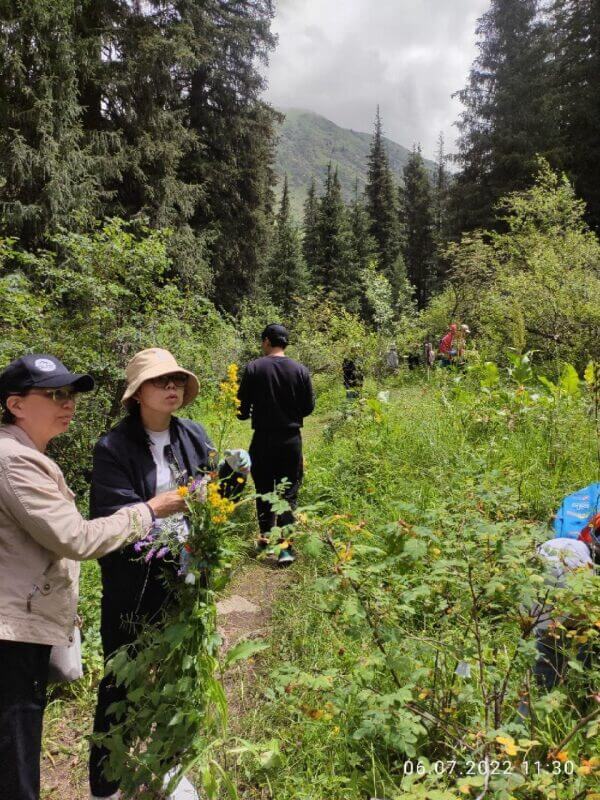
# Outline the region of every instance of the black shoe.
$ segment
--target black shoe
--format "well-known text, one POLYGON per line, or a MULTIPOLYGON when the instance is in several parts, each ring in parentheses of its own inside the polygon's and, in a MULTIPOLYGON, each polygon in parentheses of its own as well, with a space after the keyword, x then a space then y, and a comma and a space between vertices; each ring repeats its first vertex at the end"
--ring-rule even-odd
POLYGON ((264 553, 270 545, 269 537, 260 536, 256 542, 256 549, 257 553, 264 553))

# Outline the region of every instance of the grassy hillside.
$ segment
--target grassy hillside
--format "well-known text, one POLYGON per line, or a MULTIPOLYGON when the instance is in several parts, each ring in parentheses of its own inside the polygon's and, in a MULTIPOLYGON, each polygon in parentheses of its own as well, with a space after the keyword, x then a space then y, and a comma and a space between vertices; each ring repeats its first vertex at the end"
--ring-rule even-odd
MULTIPOLYGON (((371 134, 345 129, 313 112, 295 109, 284 110, 285 118, 281 128, 277 152, 276 169, 280 187, 284 174, 288 176, 293 211, 297 218, 301 219, 302 207, 312 176, 316 179, 319 190, 322 185, 329 161, 337 167, 345 199, 353 197, 357 179, 360 193, 364 190, 367 174, 367 160, 371 142, 371 134)), ((394 177, 398 182, 409 154, 409 149, 385 138, 390 164, 394 177)), ((433 162, 425 162, 432 168, 433 162)))

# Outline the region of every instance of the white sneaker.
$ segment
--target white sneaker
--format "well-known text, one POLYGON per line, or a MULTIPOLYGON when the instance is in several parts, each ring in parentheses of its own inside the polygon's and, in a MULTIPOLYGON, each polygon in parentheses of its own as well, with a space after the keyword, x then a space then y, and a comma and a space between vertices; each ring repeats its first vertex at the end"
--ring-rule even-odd
MULTIPOLYGON (((200 800, 200 798, 192 783, 184 776, 174 791, 168 796, 168 800, 200 800)), ((163 781, 163 787, 166 787, 171 778, 176 771, 176 768, 167 773, 163 781)))
POLYGON ((118 791, 116 792, 111 795, 110 796, 101 798, 96 796, 92 794, 90 794, 90 800, 121 800, 121 794, 120 790, 116 790, 118 791))

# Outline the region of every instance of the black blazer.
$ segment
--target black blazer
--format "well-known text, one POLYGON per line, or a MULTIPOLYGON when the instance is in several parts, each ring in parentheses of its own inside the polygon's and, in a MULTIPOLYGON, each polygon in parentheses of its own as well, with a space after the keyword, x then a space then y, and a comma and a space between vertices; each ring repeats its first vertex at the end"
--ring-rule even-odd
MULTIPOLYGON (((137 416, 129 415, 99 439, 94 450, 90 499, 90 518, 109 516, 122 507, 151 499, 156 493, 156 466, 152 457, 146 432, 137 416)), ((186 419, 172 417, 170 429, 171 446, 182 476, 181 485, 198 474, 216 468, 216 464, 209 454, 214 448, 203 426, 186 419)))
MULTIPOLYGON (((103 588, 101 630, 105 654, 109 654, 120 646, 136 638, 135 625, 142 617, 149 621, 157 618, 169 597, 169 579, 175 577, 177 564, 153 560, 147 565, 130 544, 99 559, 103 588)), ((94 451, 90 497, 90 518, 108 516, 124 506, 148 500, 156 494, 156 466, 151 454, 147 435, 138 416, 129 415, 97 441, 94 451)), ((214 448, 205 430, 200 424, 173 416, 170 431, 171 446, 180 471, 182 485, 197 475, 216 468, 216 464, 209 454, 214 448)), ((220 470, 224 492, 229 495, 243 487, 235 481, 238 476, 225 463, 220 470)))

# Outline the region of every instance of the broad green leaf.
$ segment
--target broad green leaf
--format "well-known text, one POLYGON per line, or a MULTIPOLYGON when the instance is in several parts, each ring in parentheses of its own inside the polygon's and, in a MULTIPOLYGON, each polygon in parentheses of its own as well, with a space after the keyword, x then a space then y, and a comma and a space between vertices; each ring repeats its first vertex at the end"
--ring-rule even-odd
POLYGON ((578 374, 575 368, 570 364, 565 364, 559 382, 560 389, 569 396, 574 397, 578 396, 580 393, 580 382, 578 374))
POLYGON ((224 661, 224 666, 227 668, 238 661, 247 659, 269 647, 268 643, 261 640, 245 640, 237 644, 228 651, 224 661))

